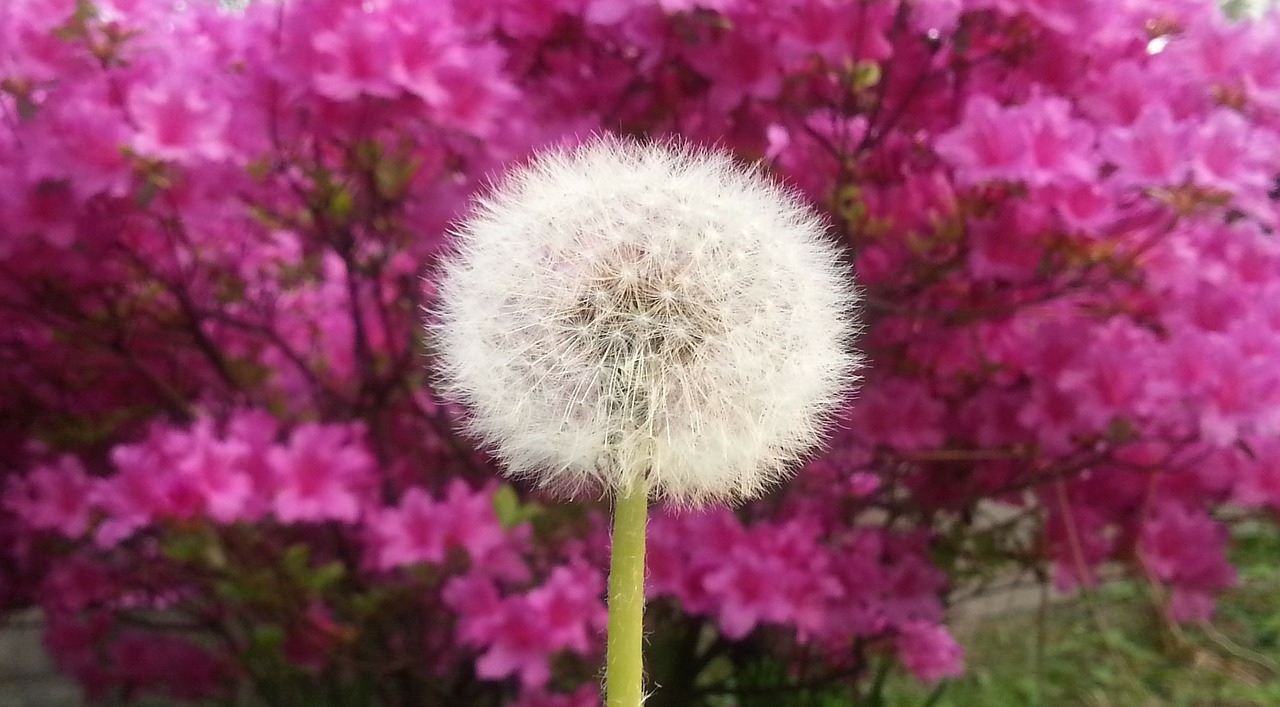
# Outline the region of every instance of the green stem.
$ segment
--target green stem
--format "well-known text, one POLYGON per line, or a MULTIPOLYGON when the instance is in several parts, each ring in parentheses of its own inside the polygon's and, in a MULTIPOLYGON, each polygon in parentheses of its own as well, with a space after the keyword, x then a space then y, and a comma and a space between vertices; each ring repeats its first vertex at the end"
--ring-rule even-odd
POLYGON ((616 499, 609 585, 607 650, 606 665, 606 707, 639 707, 643 700, 643 660, 642 656, 645 560, 645 536, 647 521, 648 483, 644 477, 640 477, 628 492, 622 494, 616 499))

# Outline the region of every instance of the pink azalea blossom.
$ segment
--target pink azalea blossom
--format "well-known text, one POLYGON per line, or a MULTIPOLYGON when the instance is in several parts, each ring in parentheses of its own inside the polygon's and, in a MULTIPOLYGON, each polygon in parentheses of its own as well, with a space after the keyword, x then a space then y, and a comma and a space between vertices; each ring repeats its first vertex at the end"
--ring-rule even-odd
POLYGON ((147 693, 182 700, 199 700, 214 696, 220 691, 226 668, 223 662, 208 651, 183 638, 139 631, 127 631, 114 640, 111 647, 111 658, 118 667, 121 682, 137 693, 147 693))
POLYGON ((203 499, 194 479, 174 472, 186 441, 182 434, 157 425, 141 443, 116 447, 110 456, 117 470, 116 475, 97 481, 91 501, 107 513, 107 518, 97 527, 96 541, 104 547, 115 545, 156 520, 191 518, 201 510, 203 499))
POLYGON ((1187 138, 1187 126, 1175 119, 1167 106, 1162 103, 1150 103, 1144 107, 1132 126, 1112 129, 1101 135, 1101 146, 1104 154, 1117 167, 1116 180, 1126 185, 1165 186, 1178 184, 1186 177, 1188 167, 1181 148, 1187 138))
POLYGON ((476 663, 477 673, 484 678, 495 680, 517 675, 525 687, 542 688, 550 678, 549 655, 567 649, 583 652, 591 649, 604 627, 607 617, 603 603, 603 577, 598 570, 584 565, 575 564, 555 569, 543 584, 524 594, 499 599, 491 581, 476 575, 456 579, 446 588, 445 599, 461 616, 460 636, 466 642, 483 650, 476 663))
POLYGON ((363 501, 371 486, 374 461, 362 445, 360 432, 356 427, 307 424, 299 427, 292 434, 288 443, 270 451, 268 458, 277 488, 272 509, 279 520, 288 523, 334 520, 353 523, 361 516, 363 501))
POLYGON ((1031 165, 1027 180, 1030 184, 1041 184, 1066 180, 1091 180, 1097 177, 1098 167, 1090 160, 1096 133, 1088 122, 1075 118, 1071 104, 1058 97, 1046 97, 1031 101, 1019 107, 1019 113, 1025 115, 1031 161, 1031 165))
POLYGON ((1169 610, 1175 620, 1208 620, 1213 610, 1212 602, 1206 600, 1211 592, 1233 585, 1236 581, 1236 572, 1226 560, 1223 554, 1227 539, 1226 530, 1203 513, 1174 503, 1160 505, 1145 527, 1142 538, 1143 560, 1155 577, 1172 584, 1176 592, 1169 610))
POLYGON ((1276 155, 1274 134, 1260 139, 1250 125, 1239 113, 1220 107, 1211 113, 1205 122, 1196 127, 1193 140, 1192 176, 1199 183, 1233 193, 1245 193, 1267 189, 1274 175, 1267 171, 1266 163, 1276 155))
POLYGON ((937 444, 940 440, 940 426, 945 414, 943 405, 927 392, 903 380, 884 380, 862 392, 858 405, 853 410, 851 424, 872 439, 901 450, 921 449, 937 444), (898 421, 909 419, 914 421, 910 428, 899 425, 898 421))
POLYGON ((922 624, 916 624, 905 629, 896 639, 897 648, 907 669, 925 683, 934 683, 945 677, 957 677, 963 673, 963 650, 947 630, 942 626, 922 624))
POLYGON ((458 480, 451 484, 445 498, 437 501, 420 488, 411 488, 404 494, 398 507, 383 510, 368 521, 370 532, 370 548, 374 555, 373 566, 383 570, 420 562, 441 563, 452 548, 463 549, 476 565, 492 566, 507 540, 494 512, 491 492, 472 492, 463 481, 458 480))
POLYGON ((380 13, 364 13, 352 7, 336 26, 317 32, 311 41, 320 68, 315 74, 316 89, 323 95, 338 100, 350 100, 362 94, 391 98, 399 90, 390 79, 390 72, 397 60, 398 43, 387 18, 380 13))
POLYGON ((151 85, 139 84, 134 86, 128 97, 129 113, 138 126, 138 131, 132 140, 132 146, 140 154, 164 160, 184 161, 199 160, 221 160, 230 156, 225 130, 230 119, 231 107, 218 96, 196 86, 180 86, 176 82, 151 85))
POLYGON ((90 524, 90 494, 92 482, 81 465, 74 457, 64 456, 54 463, 38 467, 24 476, 10 479, 3 495, 3 506, 17 514, 33 528, 54 530, 69 538, 76 538, 85 534, 90 524))
POLYGON ((954 129, 940 136, 935 143, 939 154, 956 167, 963 183, 972 183, 997 179, 1018 180, 1027 174, 1031 163, 1031 153, 1028 134, 1023 123, 1023 116, 1019 111, 1003 108, 990 96, 980 95, 970 99, 966 105, 960 124, 954 129))
POLYGON ((244 468, 252 463, 249 458, 255 451, 252 447, 233 438, 217 439, 213 433, 212 422, 203 419, 191 432, 187 439, 190 446, 186 454, 177 463, 177 472, 193 480, 202 496, 209 516, 221 522, 230 522, 252 516, 248 512, 254 503, 254 496, 264 490, 255 487, 254 479, 244 468))
POLYGON ((107 565, 85 557, 71 557, 53 569, 42 585, 42 608, 50 614, 75 613, 106 604, 116 593, 119 580, 107 565))
POLYGON ((872 3, 851 7, 828 0, 805 0, 777 13, 777 17, 780 51, 789 63, 799 63, 810 55, 815 55, 836 66, 864 59, 883 60, 892 54, 893 48, 885 35, 893 18, 890 4, 872 3))

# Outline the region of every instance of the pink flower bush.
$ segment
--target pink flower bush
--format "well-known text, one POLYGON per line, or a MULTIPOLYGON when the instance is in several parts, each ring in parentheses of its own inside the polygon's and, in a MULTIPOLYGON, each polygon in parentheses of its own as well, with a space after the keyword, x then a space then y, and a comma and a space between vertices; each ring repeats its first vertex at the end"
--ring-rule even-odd
POLYGON ((650 672, 665 693, 698 705, 704 693, 820 684, 832 674, 863 676, 890 659, 927 683, 958 674, 963 654, 945 626, 958 578, 1044 566, 1060 588, 1093 585, 1104 562, 1161 585, 1171 618, 1202 621, 1234 578, 1227 508, 1280 511, 1280 200, 1278 17, 1232 23, 1211 2, 983 0, 525 1, 292 0, 227 11, 210 2, 9 0, 0 11, 0 516, 0 598, 6 610, 38 605, 48 618, 46 647, 91 697, 213 699, 247 688, 267 702, 350 698, 380 704, 508 704, 565 707, 595 703, 603 640, 603 507, 569 508, 495 481, 491 462, 455 434, 455 411, 433 399, 434 342, 423 341, 421 317, 446 231, 484 180, 549 144, 571 144, 598 132, 679 137, 727 148, 775 173, 825 210, 865 290, 867 380, 836 441, 783 491, 736 510, 655 516, 650 547, 650 672), (992 531, 982 513, 994 506, 1011 519, 992 531))

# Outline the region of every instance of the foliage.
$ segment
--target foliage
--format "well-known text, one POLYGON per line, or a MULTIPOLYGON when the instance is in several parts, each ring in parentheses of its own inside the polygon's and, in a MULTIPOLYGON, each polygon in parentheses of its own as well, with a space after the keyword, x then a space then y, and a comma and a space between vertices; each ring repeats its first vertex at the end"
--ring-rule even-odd
MULTIPOLYGON (((1237 551, 1232 554, 1241 571, 1241 584, 1222 594, 1214 622, 1182 626, 1170 623, 1151 601, 1151 588, 1132 581, 1107 584, 1087 597, 1059 598, 1036 609, 1009 612, 980 619, 963 639, 970 650, 971 672, 943 686, 937 705, 943 707, 981 704, 998 705, 1205 705, 1260 706, 1276 704, 1280 696, 1280 616, 1275 600, 1280 574, 1274 562, 1280 539, 1273 525, 1263 528, 1248 522, 1235 533, 1237 551)), ((888 686, 885 705, 905 707, 922 704, 926 692, 901 677, 888 686)))
POLYGON ((950 595, 1026 569, 1063 588, 1094 585, 1102 563, 1121 563, 1160 592, 1167 617, 1205 619, 1217 593, 1236 582, 1223 511, 1243 506, 1270 520, 1280 502, 1280 248, 1275 241, 1280 81, 1275 16, 1235 24, 1200 0, 914 0, 493 0, 294 0, 254 3, 240 12, 162 0, 9 0, 0 13, 0 459, 4 459, 0 597, 5 609, 39 603, 50 621, 46 645, 95 700, 154 695, 230 701, 244 689, 266 704, 579 706, 594 703, 602 647, 604 538, 599 504, 554 504, 496 481, 491 463, 454 434, 454 411, 435 402, 419 317, 446 228, 485 179, 540 147, 606 131, 719 144, 770 169, 824 208, 865 289, 867 381, 831 449, 782 492, 733 512, 667 513, 652 521, 650 559, 653 701, 697 706, 796 696, 811 703, 875 695, 891 656, 927 682, 960 672, 960 650, 942 622, 950 595))

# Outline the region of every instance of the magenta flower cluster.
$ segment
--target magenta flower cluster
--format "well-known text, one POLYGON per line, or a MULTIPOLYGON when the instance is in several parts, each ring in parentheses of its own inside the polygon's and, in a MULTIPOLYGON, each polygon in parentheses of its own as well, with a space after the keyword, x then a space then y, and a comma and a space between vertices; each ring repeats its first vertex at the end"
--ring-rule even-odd
POLYGON ((822 210, 863 286, 865 381, 831 445, 784 489, 735 510, 657 514, 650 533, 649 672, 670 698, 692 706, 735 691, 800 689, 814 703, 861 685, 891 660, 927 682, 960 674, 962 652, 946 627, 947 608, 977 587, 1045 567, 1062 590, 1097 583, 1102 566, 1123 567, 1148 581, 1173 619, 1208 619, 1217 593, 1234 583, 1228 517, 1272 517, 1280 507, 1280 63, 1277 16, 1235 22, 1204 0, 638 0, 259 0, 239 12, 198 0, 6 0, 0 10, 0 611, 41 607, 53 658, 95 698, 125 700, 152 693, 193 701, 247 690, 270 704, 507 704, 572 707, 595 704, 603 650, 605 508, 564 504, 498 481, 493 463, 456 432, 459 411, 438 402, 431 389, 438 361, 420 326, 445 232, 486 180, 544 147, 576 144, 597 133, 666 137, 728 149, 797 188, 822 210))

